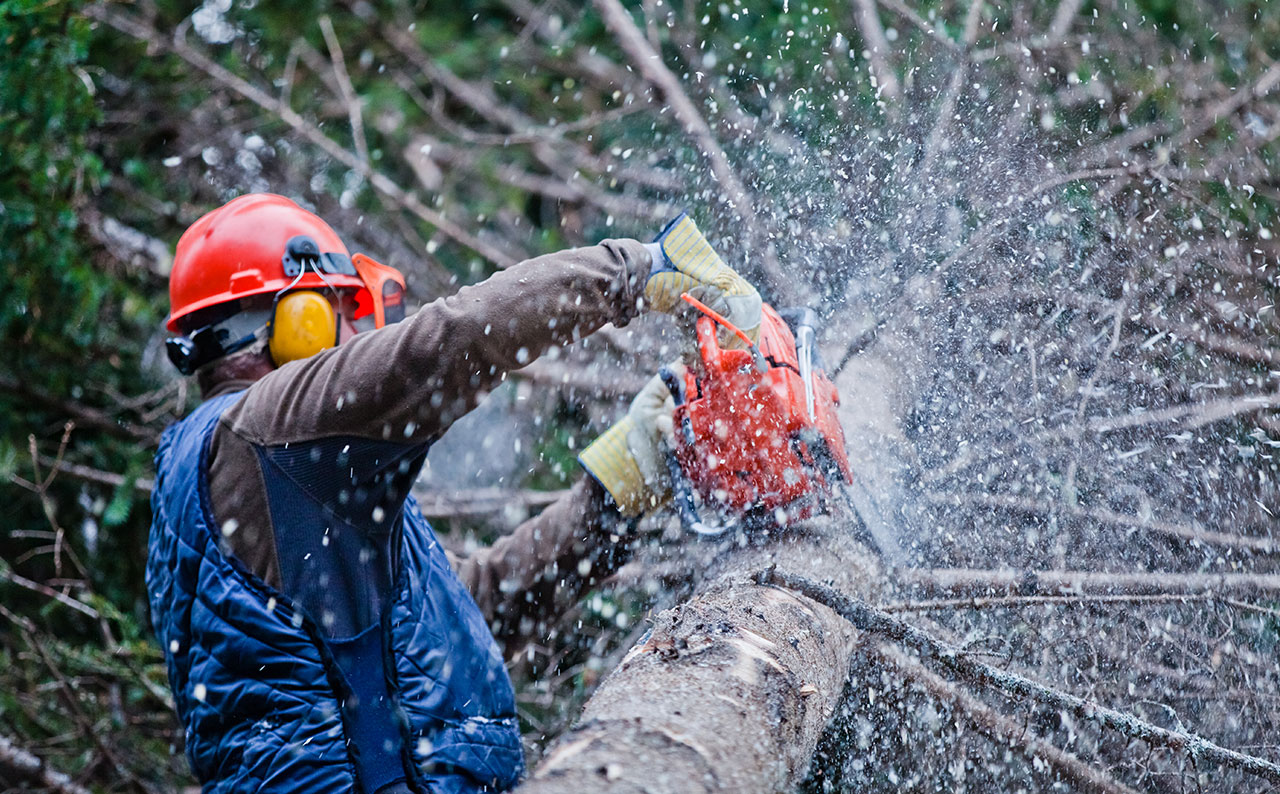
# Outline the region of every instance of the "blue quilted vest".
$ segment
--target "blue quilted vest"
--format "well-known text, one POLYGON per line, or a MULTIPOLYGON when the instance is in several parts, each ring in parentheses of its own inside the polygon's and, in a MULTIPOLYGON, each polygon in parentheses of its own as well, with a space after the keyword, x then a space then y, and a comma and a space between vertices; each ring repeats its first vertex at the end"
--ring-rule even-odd
MULTIPOLYGON (((147 582, 153 623, 165 655, 177 710, 185 727, 187 755, 205 794, 240 792, 373 792, 391 772, 404 778, 399 790, 448 794, 509 790, 524 770, 512 689, 498 650, 477 607, 452 570, 434 534, 410 497, 403 504, 398 561, 386 604, 361 636, 340 644, 328 638, 314 615, 249 572, 223 549, 209 506, 205 459, 218 418, 240 395, 232 394, 210 400, 164 433, 157 456, 147 582), (383 703, 380 709, 354 707, 360 696, 383 703)), ((274 509, 284 484, 268 482, 276 526, 282 521, 274 509)), ((314 527, 294 526, 294 537, 315 536, 314 527)), ((307 494, 285 495, 303 505, 307 494)))

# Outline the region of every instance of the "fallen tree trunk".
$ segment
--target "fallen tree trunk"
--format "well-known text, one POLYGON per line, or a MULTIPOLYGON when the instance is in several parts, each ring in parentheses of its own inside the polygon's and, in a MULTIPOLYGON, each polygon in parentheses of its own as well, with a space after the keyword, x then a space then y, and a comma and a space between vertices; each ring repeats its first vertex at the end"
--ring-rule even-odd
POLYGON ((750 575, 771 564, 805 571, 844 592, 875 598, 882 578, 877 561, 850 528, 853 518, 813 520, 764 545, 737 547, 728 542, 690 599, 654 618, 654 626, 604 682, 590 700, 577 727, 562 737, 519 791, 525 794, 556 792, 776 792, 792 790, 805 777, 818 742, 843 693, 856 632, 832 610, 801 595, 757 583, 750 575))

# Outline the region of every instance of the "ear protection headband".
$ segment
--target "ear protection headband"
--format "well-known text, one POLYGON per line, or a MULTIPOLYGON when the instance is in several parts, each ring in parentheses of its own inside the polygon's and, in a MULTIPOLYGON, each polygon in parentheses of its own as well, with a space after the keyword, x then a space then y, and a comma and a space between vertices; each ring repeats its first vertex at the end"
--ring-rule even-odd
MULTIPOLYGON (((327 285, 326 273, 358 276, 365 286, 354 298, 355 308, 352 319, 358 332, 400 321, 404 316, 403 298, 405 285, 402 273, 361 254, 351 257, 338 253, 321 253, 313 238, 298 235, 288 240, 282 260, 285 275, 294 277, 293 283, 276 293, 265 324, 260 312, 237 312, 225 319, 201 328, 189 335, 166 340, 166 353, 182 374, 190 375, 206 363, 238 351, 265 337, 272 360, 277 366, 314 355, 339 343, 338 313, 328 298, 316 290, 290 291, 310 268, 327 285)), ((330 286, 331 291, 343 301, 342 292, 330 286)))

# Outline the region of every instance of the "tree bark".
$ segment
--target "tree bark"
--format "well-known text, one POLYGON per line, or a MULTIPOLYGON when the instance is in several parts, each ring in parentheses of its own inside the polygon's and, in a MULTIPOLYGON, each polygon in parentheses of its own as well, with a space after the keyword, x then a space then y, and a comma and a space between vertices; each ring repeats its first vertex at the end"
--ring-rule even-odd
POLYGON ((651 631, 632 649, 589 701, 579 724, 559 740, 521 789, 522 794, 561 792, 788 792, 804 779, 817 744, 841 697, 856 635, 847 622, 823 605, 788 591, 754 582, 750 575, 772 564, 788 570, 802 570, 844 592, 874 599, 882 579, 877 558, 858 540, 847 517, 815 519, 785 531, 782 537, 762 545, 727 541, 691 599, 656 616, 651 631))

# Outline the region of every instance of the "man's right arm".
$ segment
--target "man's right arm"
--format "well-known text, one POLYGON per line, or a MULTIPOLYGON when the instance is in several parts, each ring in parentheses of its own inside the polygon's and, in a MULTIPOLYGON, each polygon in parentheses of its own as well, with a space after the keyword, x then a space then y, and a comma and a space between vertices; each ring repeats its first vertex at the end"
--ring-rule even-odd
POLYGON ((259 449, 300 444, 344 436, 388 445, 388 458, 406 447, 425 447, 472 407, 511 369, 526 365, 551 345, 569 343, 610 322, 622 325, 635 316, 650 266, 649 253, 635 240, 618 240, 532 259, 427 305, 401 323, 358 335, 336 348, 284 366, 254 383, 223 416, 211 444, 209 466, 211 507, 234 554, 259 577, 278 587, 281 577, 259 449))
POLYGON ((338 347, 278 369, 257 382, 223 418, 236 434, 257 445, 296 442, 338 435, 411 443, 432 441, 477 404, 508 371, 527 365, 553 345, 569 344, 610 322, 623 325, 636 315, 650 267, 650 254, 635 240, 609 240, 601 244, 542 256, 519 264, 425 306, 402 323, 358 335, 338 347))

